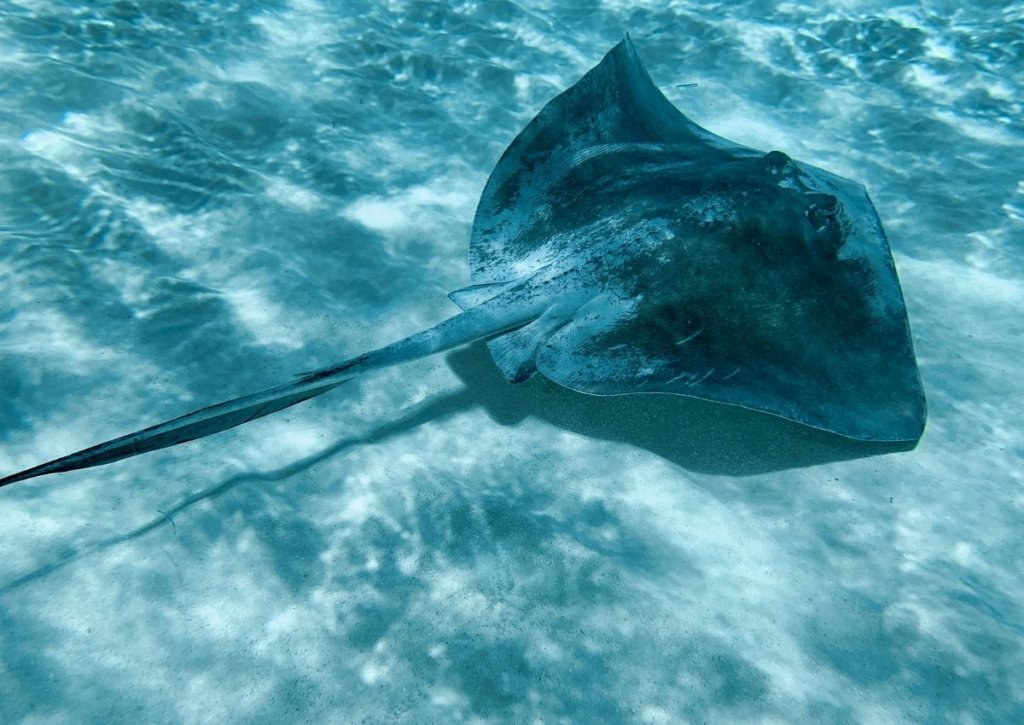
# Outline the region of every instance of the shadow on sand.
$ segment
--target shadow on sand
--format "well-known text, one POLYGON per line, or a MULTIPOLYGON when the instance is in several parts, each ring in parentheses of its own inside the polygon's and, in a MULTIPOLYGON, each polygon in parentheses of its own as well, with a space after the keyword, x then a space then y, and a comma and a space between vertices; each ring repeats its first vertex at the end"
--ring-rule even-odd
POLYGON ((449 354, 448 363, 465 384, 474 405, 482 406, 494 421, 510 426, 532 416, 583 436, 626 443, 650 451, 691 472, 736 476, 744 476, 911 450, 917 442, 873 443, 853 440, 754 411, 675 395, 651 394, 604 397, 587 395, 568 390, 538 375, 526 383, 514 387, 503 380, 482 342, 449 354))
POLYGON ((649 451, 689 471, 730 476, 746 476, 909 450, 917 443, 864 443, 810 428, 769 415, 680 396, 653 394, 605 397, 585 395, 561 387, 540 376, 516 387, 505 382, 492 361, 482 341, 447 355, 447 361, 466 387, 429 399, 409 409, 404 415, 374 428, 364 436, 341 439, 318 453, 272 471, 241 473, 182 498, 130 532, 66 549, 59 558, 0 586, 0 596, 54 572, 87 555, 145 535, 163 525, 173 525, 173 515, 202 500, 216 498, 242 484, 282 481, 353 447, 378 442, 480 406, 497 424, 511 426, 533 416, 580 435, 629 444, 649 451))

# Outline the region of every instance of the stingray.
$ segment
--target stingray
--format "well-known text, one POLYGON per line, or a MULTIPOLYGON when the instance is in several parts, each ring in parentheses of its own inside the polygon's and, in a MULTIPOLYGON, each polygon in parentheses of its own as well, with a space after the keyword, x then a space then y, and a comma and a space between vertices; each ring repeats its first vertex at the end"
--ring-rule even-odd
POLYGON ((207 436, 260 418, 327 392, 356 376, 485 338, 496 365, 511 383, 520 383, 538 373, 571 390, 597 395, 656 393, 683 395, 764 412, 850 438, 868 441, 917 441, 924 428, 926 410, 902 293, 882 224, 863 186, 774 150, 765 153, 720 138, 687 119, 654 85, 627 35, 598 65, 544 107, 503 153, 485 186, 473 223, 469 256, 471 285, 448 295, 463 310, 446 321, 394 343, 301 376, 284 385, 211 406, 0 479, 0 486, 37 476, 95 466, 207 436))

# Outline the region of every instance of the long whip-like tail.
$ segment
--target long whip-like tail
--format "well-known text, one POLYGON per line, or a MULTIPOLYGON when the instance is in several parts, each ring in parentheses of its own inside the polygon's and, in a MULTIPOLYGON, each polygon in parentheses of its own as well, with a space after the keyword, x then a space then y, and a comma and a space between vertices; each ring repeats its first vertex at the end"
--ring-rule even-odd
POLYGON ((327 392, 353 377, 369 371, 398 364, 439 352, 520 326, 536 317, 536 313, 508 314, 503 305, 483 305, 466 311, 430 328, 387 346, 301 376, 293 382, 203 408, 166 422, 125 435, 0 479, 0 487, 39 476, 97 466, 204 437, 244 424, 327 392))

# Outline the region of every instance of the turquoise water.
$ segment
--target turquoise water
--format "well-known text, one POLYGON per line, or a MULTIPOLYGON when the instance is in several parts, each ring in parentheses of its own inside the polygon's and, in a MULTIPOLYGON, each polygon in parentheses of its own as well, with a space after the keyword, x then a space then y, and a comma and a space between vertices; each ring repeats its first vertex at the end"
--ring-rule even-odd
POLYGON ((0 722, 116 722, 388 721, 429 722, 1015 722, 1024 720, 1022 410, 1024 176, 1021 171, 1024 6, 1012 3, 703 3, 294 3, 273 4, 0 2, 0 474, 11 472, 217 400, 260 389, 435 323, 456 311, 444 294, 468 282, 465 256, 475 204, 498 155, 546 101, 574 82, 628 31, 658 86, 698 124, 753 148, 775 148, 866 184, 891 237, 929 403, 929 428, 913 452, 854 444, 765 416, 679 398, 586 398, 537 379, 517 388, 504 383, 481 345, 377 373, 309 403, 216 437, 96 469, 16 484, 0 491, 0 722))

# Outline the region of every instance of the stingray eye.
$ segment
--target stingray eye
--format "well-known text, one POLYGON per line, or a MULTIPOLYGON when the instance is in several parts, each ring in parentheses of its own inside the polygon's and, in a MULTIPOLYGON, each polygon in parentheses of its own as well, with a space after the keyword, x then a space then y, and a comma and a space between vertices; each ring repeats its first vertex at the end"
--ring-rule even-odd
POLYGON ((791 162, 790 157, 783 152, 776 150, 772 150, 764 155, 762 159, 771 174, 776 175, 780 175, 791 162))
POLYGON ((839 210, 839 201, 835 196, 830 194, 813 193, 807 195, 809 202, 807 213, 809 219, 816 230, 821 230, 832 227, 835 223, 835 217, 839 210))

